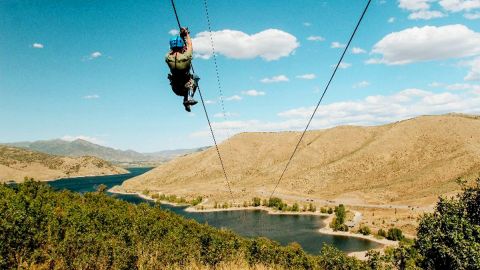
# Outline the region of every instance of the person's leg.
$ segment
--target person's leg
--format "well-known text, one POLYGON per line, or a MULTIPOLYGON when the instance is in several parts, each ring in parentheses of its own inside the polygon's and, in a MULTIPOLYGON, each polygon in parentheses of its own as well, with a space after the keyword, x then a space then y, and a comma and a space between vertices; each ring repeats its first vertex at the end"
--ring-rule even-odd
POLYGON ((185 89, 187 90, 188 94, 188 101, 187 101, 189 105, 194 105, 198 103, 197 101, 193 99, 193 96, 195 92, 196 88, 196 83, 195 81, 191 76, 188 81, 185 85, 185 89))

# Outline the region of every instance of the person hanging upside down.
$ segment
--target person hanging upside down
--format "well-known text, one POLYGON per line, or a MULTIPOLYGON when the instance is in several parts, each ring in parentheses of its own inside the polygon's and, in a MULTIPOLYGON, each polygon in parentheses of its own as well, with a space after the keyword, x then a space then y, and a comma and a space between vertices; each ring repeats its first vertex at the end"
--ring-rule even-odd
POLYGON ((170 49, 165 58, 166 62, 170 69, 170 74, 168 74, 168 78, 173 91, 176 95, 183 97, 183 104, 186 111, 190 112, 191 108, 190 107, 198 103, 193 97, 198 86, 198 82, 200 78, 196 75, 190 73, 193 49, 192 48, 192 42, 189 33, 188 28, 181 28, 180 35, 170 38, 170 49))

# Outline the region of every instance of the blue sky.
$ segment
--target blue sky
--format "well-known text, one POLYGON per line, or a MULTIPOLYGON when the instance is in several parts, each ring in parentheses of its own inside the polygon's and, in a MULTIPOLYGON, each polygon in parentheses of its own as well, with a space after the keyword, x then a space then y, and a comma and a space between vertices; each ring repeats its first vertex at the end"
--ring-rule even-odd
MULTIPOLYGON (((169 0, 143 1, 33 1, 7 0, 0 3, 0 142, 61 138, 67 139, 82 138, 115 148, 148 151, 212 145, 204 113, 198 104, 189 115, 184 110, 180 99, 171 92, 167 78, 168 69, 164 61, 171 30, 177 26, 169 0)), ((227 116, 223 118, 211 47, 203 1, 176 0, 181 22, 189 28, 194 39, 195 66, 215 130, 220 140, 237 132, 256 131, 300 130, 305 125, 342 50, 366 2, 362 0, 298 1, 275 0, 253 1, 209 1, 209 11, 227 116)), ((424 114, 437 114, 451 112, 480 113, 480 0, 374 0, 312 125, 315 130, 344 124, 376 125, 424 114)))

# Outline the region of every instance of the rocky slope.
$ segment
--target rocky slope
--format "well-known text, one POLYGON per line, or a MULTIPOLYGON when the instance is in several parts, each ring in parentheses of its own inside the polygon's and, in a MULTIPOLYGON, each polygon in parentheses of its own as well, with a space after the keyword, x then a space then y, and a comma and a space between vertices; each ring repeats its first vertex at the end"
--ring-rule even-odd
POLYGON ((129 173, 128 171, 122 168, 114 166, 104 160, 94 157, 87 156, 74 158, 58 156, 7 146, 0 146, 0 183, 10 181, 21 182, 26 177, 38 180, 50 180, 58 178, 79 176, 96 175, 103 175, 129 173))

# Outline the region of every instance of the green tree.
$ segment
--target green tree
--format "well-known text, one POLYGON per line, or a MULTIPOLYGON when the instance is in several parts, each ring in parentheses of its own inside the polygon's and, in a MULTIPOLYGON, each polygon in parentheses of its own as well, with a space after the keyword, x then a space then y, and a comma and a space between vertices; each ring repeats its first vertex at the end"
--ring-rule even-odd
POLYGON ((417 233, 416 247, 423 258, 419 265, 427 269, 480 269, 480 178, 478 178, 474 187, 464 187, 463 193, 451 199, 441 198, 437 204, 434 213, 424 215, 421 219, 417 233))

